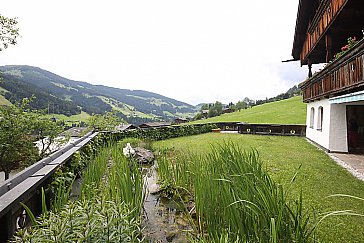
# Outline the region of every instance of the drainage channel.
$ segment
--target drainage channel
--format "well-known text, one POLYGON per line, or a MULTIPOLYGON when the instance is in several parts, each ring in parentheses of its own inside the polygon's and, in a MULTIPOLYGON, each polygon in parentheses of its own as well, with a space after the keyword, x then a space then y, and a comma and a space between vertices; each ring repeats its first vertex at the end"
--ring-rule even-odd
POLYGON ((173 200, 163 197, 158 193, 159 189, 157 182, 158 180, 157 173, 154 165, 150 167, 143 167, 147 189, 145 202, 144 205, 144 230, 143 230, 145 238, 148 242, 158 243, 173 242, 188 242, 188 232, 192 230, 192 229, 183 211, 183 205, 173 200))

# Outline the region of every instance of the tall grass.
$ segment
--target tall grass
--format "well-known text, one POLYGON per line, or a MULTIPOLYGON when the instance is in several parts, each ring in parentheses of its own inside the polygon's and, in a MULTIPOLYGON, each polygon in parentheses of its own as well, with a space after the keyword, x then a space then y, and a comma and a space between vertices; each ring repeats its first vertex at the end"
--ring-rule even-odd
POLYGON ((100 152, 94 159, 95 160, 89 162, 88 166, 85 171, 81 177, 82 178, 81 191, 81 197, 91 199, 94 195, 99 193, 98 189, 101 182, 102 177, 105 175, 107 167, 108 162, 109 164, 110 153, 109 149, 104 148, 100 152))
POLYGON ((131 211, 132 211, 132 215, 136 218, 140 217, 143 204, 145 196, 145 185, 141 170, 138 165, 137 161, 133 158, 127 158, 121 153, 124 143, 119 143, 118 145, 113 147, 111 150, 113 165, 108 176, 108 192, 111 199, 119 202, 123 202, 128 205, 131 211))
MULTIPOLYGON (((16 235, 13 241, 16 242, 138 242, 142 241, 140 224, 142 204, 144 200, 144 183, 141 172, 134 161, 126 159, 122 154, 122 149, 123 143, 108 146, 102 149, 98 155, 90 162, 82 177, 81 196, 78 201, 69 201, 55 211, 49 211, 36 219, 33 218, 34 226, 29 229, 20 230, 16 235)), ((65 197, 59 197, 62 202, 65 197)))
POLYGON ((258 154, 255 150, 243 151, 237 145, 230 143, 212 147, 212 151, 205 156, 193 156, 185 154, 176 157, 172 156, 172 162, 165 158, 159 160, 159 173, 162 180, 167 180, 176 187, 184 188, 194 195, 194 199, 197 216, 197 227, 201 235, 208 234, 205 240, 217 242, 233 242, 238 239, 243 242, 308 242, 312 240, 314 229, 309 223, 309 218, 302 208, 302 197, 291 203, 287 200, 287 196, 282 186, 274 182, 263 166, 258 154), (167 178, 173 175, 173 179, 167 178))

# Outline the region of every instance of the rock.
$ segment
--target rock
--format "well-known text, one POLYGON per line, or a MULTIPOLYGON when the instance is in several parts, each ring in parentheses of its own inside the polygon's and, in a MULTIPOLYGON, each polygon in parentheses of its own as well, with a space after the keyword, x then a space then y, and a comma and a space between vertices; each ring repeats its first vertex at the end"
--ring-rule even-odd
POLYGON ((156 194, 158 194, 161 190, 159 185, 155 183, 153 184, 151 184, 148 189, 149 189, 149 193, 153 195, 156 194))
POLYGON ((166 237, 166 239, 168 242, 172 242, 173 240, 176 236, 178 232, 176 231, 172 232, 169 232, 166 237))
POLYGON ((133 150, 135 150, 135 154, 139 163, 145 164, 149 164, 153 163, 154 159, 155 159, 153 153, 149 150, 139 147, 137 147, 133 150))

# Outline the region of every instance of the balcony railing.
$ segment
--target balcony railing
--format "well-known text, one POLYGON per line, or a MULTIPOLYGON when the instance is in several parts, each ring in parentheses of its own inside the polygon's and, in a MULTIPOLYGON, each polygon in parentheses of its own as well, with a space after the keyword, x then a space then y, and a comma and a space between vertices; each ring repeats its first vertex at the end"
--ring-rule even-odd
POLYGON ((339 58, 330 63, 321 71, 317 73, 312 77, 300 85, 303 92, 303 101, 308 102, 317 99, 330 96, 341 93, 353 91, 364 84, 364 79, 363 75, 364 71, 364 39, 362 39, 349 51, 339 58))
POLYGON ((301 54, 301 60, 305 60, 315 47, 324 35, 327 30, 348 1, 349 0, 333 0, 331 1, 323 1, 316 14, 310 26, 307 34, 305 42, 304 42, 301 54))

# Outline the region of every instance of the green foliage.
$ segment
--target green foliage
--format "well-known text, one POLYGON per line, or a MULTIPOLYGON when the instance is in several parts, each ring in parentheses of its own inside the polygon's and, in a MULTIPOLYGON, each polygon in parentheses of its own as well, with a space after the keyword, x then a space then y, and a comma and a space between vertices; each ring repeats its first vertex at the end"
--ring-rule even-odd
POLYGON ((358 41, 357 42, 356 37, 349 37, 347 40, 347 44, 341 48, 341 52, 337 53, 334 57, 334 60, 339 58, 349 51, 349 50, 355 46, 358 41))
MULTIPOLYGON (((88 155, 86 157, 85 151, 79 152, 72 163, 74 168, 80 168, 74 165, 78 163, 86 164, 80 160, 88 159, 87 168, 82 176, 81 197, 75 201, 68 200, 70 187, 65 185, 70 178, 71 173, 60 172, 54 183, 58 185, 57 194, 55 198, 52 210, 45 213, 36 219, 30 210, 27 211, 34 221, 33 223, 34 227, 23 229, 17 233, 13 241, 18 242, 141 242, 141 228, 140 228, 142 204, 144 200, 144 182, 141 172, 135 162, 124 157, 121 153, 123 147, 127 141, 109 144, 105 147, 103 141, 107 138, 100 136, 95 139, 87 151, 88 155), (97 154, 92 147, 97 147, 99 151, 97 154)), ((133 138, 132 142, 137 142, 133 138)))
MULTIPOLYGON (((304 209, 309 210, 316 209, 316 216, 318 220, 329 212, 351 210, 357 213, 364 214, 364 204, 358 200, 348 198, 336 197, 327 197, 333 194, 341 194, 354 195, 358 197, 364 198, 364 183, 354 177, 348 172, 336 163, 325 153, 306 141, 305 138, 294 137, 266 136, 231 134, 208 133, 196 136, 178 138, 155 142, 153 145, 154 149, 164 150, 173 148, 184 153, 204 155, 209 152, 211 144, 216 145, 229 141, 239 144, 243 149, 248 150, 252 147, 258 150, 261 158, 273 179, 284 186, 290 193, 292 199, 299 197, 302 190, 303 191, 304 209), (301 164, 302 166, 298 174, 295 178, 295 183, 291 184, 292 175, 296 173, 297 169, 301 164)), ((322 222, 317 229, 318 238, 323 242, 364 242, 364 237, 362 229, 364 228, 364 220, 360 217, 329 217, 322 222)))
POLYGON ((222 113, 222 103, 217 101, 216 101, 214 105, 213 105, 209 108, 208 117, 212 117, 221 115, 222 113))
POLYGON ((176 188, 181 188, 193 195, 197 214, 197 227, 201 234, 207 230, 209 241, 218 242, 222 237, 227 235, 231 242, 238 238, 245 242, 310 242, 314 226, 309 224, 308 215, 304 213, 302 206, 302 197, 296 199, 295 203, 291 204, 287 195, 282 186, 273 181, 259 158, 258 153, 254 150, 246 152, 235 144, 227 143, 222 145, 214 146, 206 156, 190 156, 189 152, 179 155, 176 160, 168 161, 164 159, 159 160, 159 174, 162 180, 172 184, 176 188))
POLYGON ((238 101, 235 105, 235 110, 241 111, 239 110, 246 109, 248 106, 248 104, 243 101, 238 101))
POLYGON ((108 200, 100 196, 96 196, 88 200, 84 199, 77 201, 71 201, 63 207, 61 211, 48 213, 42 217, 36 220, 36 225, 41 225, 41 227, 33 227, 20 230, 11 242, 101 242, 139 242, 140 229, 137 221, 131 218, 128 209, 123 202, 116 202, 108 200))
POLYGON ((184 125, 172 126, 155 129, 154 128, 150 129, 142 130, 129 130, 121 132, 113 133, 104 136, 110 136, 116 141, 126 138, 132 138, 130 137, 138 138, 144 140, 149 140, 154 141, 161 140, 178 137, 195 135, 209 132, 217 126, 213 124, 193 125, 189 124, 184 125))
POLYGON ((63 131, 63 127, 58 123, 53 122, 49 119, 41 119, 41 112, 34 112, 30 110, 29 103, 35 98, 33 97, 30 99, 23 99, 21 103, 17 103, 11 106, 0 106, 0 169, 5 172, 5 178, 7 178, 11 170, 14 170, 30 164, 38 159, 47 155, 50 151, 49 149, 52 143, 54 146, 56 142, 60 144, 63 141, 55 141, 56 137, 63 131), (41 140, 41 149, 40 154, 34 144, 34 142, 38 140, 41 140))
POLYGON ((34 161, 37 156, 37 151, 34 147, 32 134, 34 126, 34 123, 37 119, 36 114, 31 112, 28 108, 29 99, 24 99, 22 103, 11 106, 0 106, 0 169, 5 172, 5 178, 7 179, 11 170, 17 169, 23 165, 34 161))
POLYGON ((94 114, 88 118, 87 123, 88 127, 89 127, 94 130, 99 131, 114 131, 116 126, 122 123, 123 123, 122 119, 117 116, 116 116, 115 112, 106 112, 103 114, 94 114))
POLYGON ((111 158, 113 162, 113 166, 109 172, 108 177, 109 189, 109 196, 114 199, 112 200, 124 202, 129 208, 132 217, 138 219, 142 212, 145 194, 145 190, 144 179, 140 168, 135 158, 127 158, 121 153, 122 149, 126 144, 128 142, 132 142, 129 139, 118 142, 117 146, 112 147, 111 151, 112 155, 111 158))
POLYGON ((60 147, 65 141, 66 143, 67 138, 63 139, 57 138, 63 131, 63 127, 61 123, 59 122, 52 121, 51 119, 44 118, 40 118, 40 115, 38 114, 37 118, 34 122, 33 129, 33 135, 35 135, 37 140, 41 141, 40 142, 40 158, 42 158, 50 154, 54 149, 51 148, 51 146, 60 147))
POLYGON ((0 15, 0 51, 7 49, 9 45, 15 45, 17 42, 17 38, 19 35, 19 30, 17 27, 18 22, 16 18, 10 18, 0 15))
POLYGON ((60 169, 60 173, 59 175, 55 177, 51 184, 50 189, 53 194, 49 195, 52 197, 50 199, 53 201, 52 206, 52 210, 54 211, 58 211, 68 202, 73 183, 75 179, 75 175, 71 172, 62 172, 60 169))

